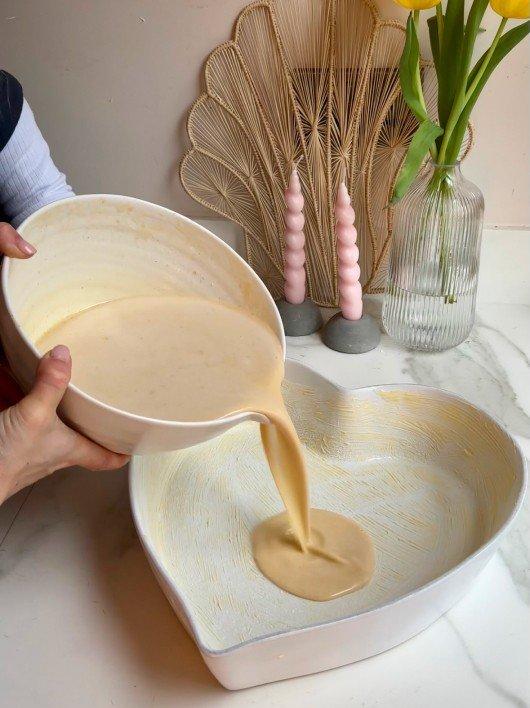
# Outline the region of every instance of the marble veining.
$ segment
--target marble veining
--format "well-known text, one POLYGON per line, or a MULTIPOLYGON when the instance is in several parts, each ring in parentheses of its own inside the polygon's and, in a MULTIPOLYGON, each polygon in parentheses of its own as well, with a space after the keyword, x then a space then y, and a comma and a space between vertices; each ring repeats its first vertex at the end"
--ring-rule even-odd
POLYGON ((501 685, 478 664, 471 651, 468 645, 465 637, 451 617, 449 613, 441 619, 448 623, 461 645, 464 651, 470 666, 482 683, 489 687, 494 694, 495 694, 503 701, 518 708, 525 708, 527 705, 526 701, 501 685))

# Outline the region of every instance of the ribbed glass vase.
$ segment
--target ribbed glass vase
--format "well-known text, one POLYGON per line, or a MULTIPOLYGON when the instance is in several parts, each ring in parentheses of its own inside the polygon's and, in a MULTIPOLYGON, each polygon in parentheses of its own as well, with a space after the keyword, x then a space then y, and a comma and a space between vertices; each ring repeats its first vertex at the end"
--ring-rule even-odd
POLYGON ((455 346, 466 338, 474 323, 484 204, 481 190, 462 176, 460 164, 438 165, 431 161, 420 174, 395 210, 388 280, 383 309, 383 324, 388 334, 407 348, 429 351, 439 351, 455 346))

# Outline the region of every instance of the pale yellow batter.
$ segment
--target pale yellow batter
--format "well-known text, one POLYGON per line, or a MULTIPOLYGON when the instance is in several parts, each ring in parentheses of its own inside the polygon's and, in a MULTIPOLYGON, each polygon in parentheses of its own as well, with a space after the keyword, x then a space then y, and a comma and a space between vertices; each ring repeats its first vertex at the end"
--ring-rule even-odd
POLYGON ((262 412, 272 423, 261 427, 263 444, 272 473, 288 513, 264 521, 253 533, 253 550, 256 561, 263 573, 279 586, 296 595, 313 600, 327 600, 363 586, 370 580, 374 565, 373 547, 366 533, 349 519, 320 510, 309 510, 308 483, 300 442, 282 401, 283 358, 280 344, 273 331, 258 320, 239 310, 203 299, 172 296, 122 298, 85 310, 59 323, 38 341, 37 346, 43 353, 59 343, 70 347, 73 363, 73 382, 82 390, 101 401, 123 410, 152 418, 183 421, 205 421, 225 416, 238 411, 262 412))

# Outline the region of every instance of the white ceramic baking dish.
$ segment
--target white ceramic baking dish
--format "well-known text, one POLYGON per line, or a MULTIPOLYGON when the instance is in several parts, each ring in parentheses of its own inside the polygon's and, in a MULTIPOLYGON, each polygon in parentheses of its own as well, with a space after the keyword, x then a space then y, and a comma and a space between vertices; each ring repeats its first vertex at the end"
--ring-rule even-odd
POLYGON ((139 536, 162 589, 199 648, 210 670, 226 688, 237 689, 330 669, 383 652, 417 634, 446 612, 466 591, 493 554, 520 507, 525 487, 525 459, 511 436, 488 415, 452 393, 414 385, 378 386, 351 391, 337 387, 300 364, 288 362, 285 396, 305 446, 311 478, 312 506, 334 510, 356 519, 373 535, 378 568, 370 585, 356 593, 321 604, 289 595, 262 577, 251 559, 250 532, 258 522, 282 508, 262 453, 256 423, 245 423, 210 441, 179 452, 132 459, 130 489, 133 513, 139 536))

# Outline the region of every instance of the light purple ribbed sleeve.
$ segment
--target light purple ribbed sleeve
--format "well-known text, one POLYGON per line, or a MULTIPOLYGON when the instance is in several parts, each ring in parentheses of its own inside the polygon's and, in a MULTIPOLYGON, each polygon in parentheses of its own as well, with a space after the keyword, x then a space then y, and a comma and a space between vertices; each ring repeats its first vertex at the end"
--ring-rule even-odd
POLYGON ((64 176, 57 168, 51 158, 49 148, 38 127, 29 104, 24 100, 20 118, 11 137, 0 154, 0 202, 4 212, 15 228, 32 213, 45 205, 74 195, 64 176))

